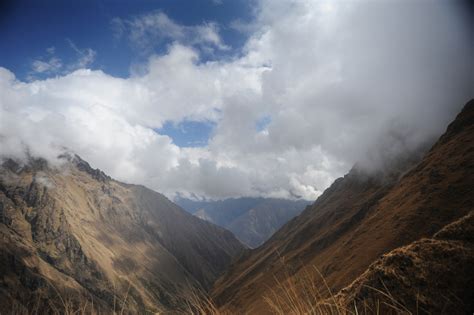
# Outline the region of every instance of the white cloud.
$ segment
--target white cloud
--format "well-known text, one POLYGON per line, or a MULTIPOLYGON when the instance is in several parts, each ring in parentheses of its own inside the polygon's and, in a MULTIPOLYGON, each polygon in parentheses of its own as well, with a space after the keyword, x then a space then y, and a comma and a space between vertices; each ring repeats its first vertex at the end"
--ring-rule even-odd
POLYGON ((69 71, 78 70, 76 69, 86 68, 90 66, 95 60, 97 53, 93 49, 89 48, 81 49, 76 46, 70 39, 66 39, 70 47, 75 51, 77 56, 77 60, 73 63, 68 66, 69 71))
POLYGON ((33 73, 42 74, 56 74, 62 69, 63 65, 62 61, 55 55, 55 47, 50 47, 46 49, 47 55, 46 57, 41 58, 34 60, 31 64, 31 66, 33 73))
POLYGON ((32 153, 53 159, 63 145, 69 147, 95 166, 121 180, 143 184, 170 195, 177 191, 215 198, 244 195, 315 198, 338 176, 343 175, 357 160, 372 168, 403 150, 410 150, 440 134, 462 105, 473 95, 473 50, 468 16, 463 16, 457 4, 417 1, 409 4, 393 2, 261 1, 253 32, 240 56, 232 60, 201 62, 200 57, 201 45, 216 47, 222 43, 215 25, 181 26, 158 12, 139 18, 120 22, 127 37, 143 46, 151 38, 167 38, 175 41, 164 54, 151 56, 143 67, 127 79, 116 78, 99 71, 81 69, 59 77, 26 83, 16 80, 10 71, 0 67, 0 155, 22 155, 26 146, 32 153), (216 128, 206 148, 179 148, 167 137, 152 131, 167 121, 179 122, 185 119, 216 122, 216 128), (262 131, 257 126, 263 117, 268 117, 268 123, 262 131))
POLYGON ((122 19, 117 17, 112 20, 112 26, 116 37, 120 38, 125 34, 132 44, 141 50, 148 53, 152 51, 154 47, 161 44, 166 40, 173 41, 185 45, 198 46, 202 49, 213 49, 226 50, 230 48, 224 44, 219 34, 219 28, 217 24, 212 22, 208 22, 198 25, 189 26, 178 24, 161 11, 156 11, 142 15, 130 19, 122 19))
POLYGON ((46 57, 41 57, 35 60, 31 64, 31 70, 28 76, 28 80, 32 81, 36 79, 36 75, 63 75, 78 69, 86 68, 92 65, 97 54, 92 48, 79 49, 71 40, 67 39, 67 41, 71 49, 75 52, 76 58, 74 61, 64 64, 63 60, 56 55, 56 47, 50 47, 46 49, 47 55, 46 57))
POLYGON ((60 59, 56 57, 52 57, 45 61, 39 60, 34 60, 32 63, 32 70, 36 73, 55 73, 59 71, 62 67, 62 63, 60 59))

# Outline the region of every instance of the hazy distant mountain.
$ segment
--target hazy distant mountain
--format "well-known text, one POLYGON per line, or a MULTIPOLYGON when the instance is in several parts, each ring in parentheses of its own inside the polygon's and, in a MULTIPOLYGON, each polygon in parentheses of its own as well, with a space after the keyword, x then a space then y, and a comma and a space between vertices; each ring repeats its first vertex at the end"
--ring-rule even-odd
POLYGON ((270 236, 284 224, 304 210, 311 202, 303 200, 291 200, 271 198, 234 198, 217 201, 196 201, 184 198, 178 198, 174 201, 186 210, 202 219, 212 222, 233 232, 239 240, 251 247, 257 247, 267 240, 270 236))
POLYGON ((244 248, 230 232, 189 214, 160 194, 141 186, 124 184, 112 179, 99 170, 95 170, 77 156, 65 155, 62 159, 64 165, 52 168, 42 159, 33 159, 24 165, 12 160, 3 160, 0 170, 0 310, 10 310, 41 309, 67 298, 93 300, 94 305, 108 314, 118 305, 126 305, 125 313, 147 313, 178 309, 182 303, 183 292, 190 287, 200 287, 209 288, 216 278, 244 248))
POLYGON ((365 313, 364 306, 382 307, 367 313, 471 314, 474 310, 474 273, 474 218, 474 100, 471 100, 449 126, 446 132, 422 158, 410 157, 403 159, 381 172, 367 173, 356 166, 345 176, 336 180, 314 203, 293 220, 285 225, 260 247, 242 256, 216 284, 213 290, 213 296, 223 310, 239 313, 251 310, 257 314, 270 313, 268 297, 281 296, 277 304, 281 313, 291 313, 292 305, 309 305, 308 313, 315 305, 311 298, 318 295, 318 299, 329 295, 326 285, 335 293, 341 290, 329 303, 338 302, 344 310, 352 310, 356 313, 365 313), (300 283, 285 291, 278 283, 300 283), (296 300, 285 302, 288 295, 295 293, 296 300), (309 295, 302 282, 311 284, 309 295), (399 310, 386 308, 395 303, 399 310))

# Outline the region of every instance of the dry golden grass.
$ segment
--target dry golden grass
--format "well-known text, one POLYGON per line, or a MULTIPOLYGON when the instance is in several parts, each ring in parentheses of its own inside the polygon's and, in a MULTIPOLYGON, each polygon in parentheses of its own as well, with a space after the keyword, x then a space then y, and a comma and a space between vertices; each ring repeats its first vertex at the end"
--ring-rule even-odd
MULTIPOLYGON (((292 277, 288 275, 284 281, 280 281, 275 277, 276 286, 269 288, 269 292, 264 298, 270 313, 281 315, 337 315, 388 314, 413 315, 406 307, 392 296, 387 288, 383 290, 375 288, 369 288, 379 299, 375 299, 354 302, 344 299, 338 294, 334 294, 329 287, 321 274, 315 267, 304 269, 301 277, 292 277), (314 280, 316 275, 320 279, 320 283, 314 280), (324 292, 320 291, 321 284, 324 288, 324 292)), ((232 312, 225 310, 219 308, 205 292, 194 289, 190 289, 184 298, 186 301, 186 308, 179 312, 180 314, 211 315, 254 314, 244 310, 237 312, 232 312)))
POLYGON ((268 289, 269 293, 263 298, 273 313, 279 315, 348 315, 371 314, 398 314, 411 315, 412 313, 401 303, 394 298, 387 288, 383 290, 371 287, 366 287, 378 298, 359 301, 352 301, 340 294, 334 294, 317 268, 312 268, 305 268, 301 276, 287 276, 285 280, 281 281, 275 278, 276 286, 268 289), (319 279, 319 283, 315 280, 315 276, 319 279), (324 287, 322 293, 320 287, 324 287))
MULTIPOLYGON (((382 290, 375 288, 369 288, 381 298, 375 302, 371 300, 348 303, 342 300, 339 295, 334 295, 315 267, 314 270, 305 269, 303 278, 289 277, 283 281, 276 280, 276 284, 264 298, 271 313, 279 315, 336 315, 387 314, 387 310, 391 314, 413 315, 413 314, 392 296, 388 290, 382 290), (321 292, 317 283, 313 280, 314 272, 318 273, 327 292, 321 292)), ((100 306, 94 304, 93 298, 87 299, 83 297, 79 298, 65 298, 57 291, 57 300, 50 299, 45 301, 43 297, 39 295, 26 307, 16 303, 7 314, 16 315, 39 315, 47 313, 53 315, 93 315, 112 314, 116 315, 137 314, 136 310, 132 312, 127 306, 127 295, 122 299, 114 299, 113 309, 101 309, 100 306)), ((207 294, 202 290, 189 286, 182 298, 184 302, 181 308, 172 312, 154 313, 158 314, 182 314, 205 315, 230 315, 235 313, 220 309, 207 294)))
MULTIPOLYGON (((317 282, 313 281, 313 270, 303 269, 303 277, 298 277, 286 275, 286 280, 281 281, 275 277, 276 286, 269 289, 269 293, 263 298, 267 304, 275 314, 328 314, 335 315, 348 314, 343 306, 338 303, 334 297, 331 290, 322 277, 322 282, 329 294, 330 298, 326 298, 320 291, 317 282)), ((315 272, 318 269, 314 268, 315 272)))
POLYGON ((114 286, 113 308, 109 308, 94 302, 94 297, 90 296, 74 294, 72 295, 62 292, 50 281, 46 278, 43 278, 46 282, 49 285, 41 290, 38 290, 26 305, 19 303, 13 303, 10 310, 7 312, 0 311, 0 315, 6 314, 13 315, 41 315, 45 314, 54 315, 93 315, 112 314, 117 315, 132 314, 128 299, 130 287, 130 282, 127 290, 124 295, 118 294, 116 287, 114 286))
POLYGON ((205 291, 204 291, 191 286, 190 285, 183 298, 185 305, 178 313, 183 314, 206 315, 220 315, 229 314, 222 311, 220 311, 218 307, 209 296, 205 291))
MULTIPOLYGON (((390 294, 374 288, 372 289, 386 298, 393 303, 384 302, 364 303, 350 307, 344 306, 334 295, 329 298, 322 298, 317 288, 308 282, 308 286, 301 292, 300 284, 292 280, 288 280, 278 284, 276 288, 271 290, 271 293, 264 298, 269 307, 271 313, 279 315, 342 315, 377 314, 387 314, 380 309, 389 309, 391 314, 403 314, 409 315, 413 314, 393 298, 390 294)), ((126 300, 116 304, 117 309, 109 310, 102 310, 93 304, 93 299, 89 300, 85 299, 76 300, 60 298, 60 304, 49 300, 46 305, 37 302, 25 307, 21 305, 15 305, 7 314, 16 315, 38 315, 42 314, 63 315, 91 315, 112 314, 116 315, 131 314, 136 314, 136 312, 130 312, 126 307, 126 300)), ((215 315, 230 315, 235 313, 219 309, 209 296, 199 291, 195 291, 186 297, 186 302, 180 310, 173 311, 172 314, 215 315)))
MULTIPOLYGON (((317 268, 304 268, 301 276, 290 276, 287 272, 285 280, 281 281, 275 277, 275 286, 271 287, 263 298, 267 305, 270 313, 281 315, 348 315, 371 314, 395 314, 412 315, 412 313, 391 295, 387 288, 383 290, 375 288, 369 288, 379 299, 369 299, 357 302, 341 298, 341 294, 334 294, 317 268), (320 287, 325 287, 322 293, 320 287), (314 280, 319 278, 319 282, 314 280)), ((128 289, 122 299, 115 295, 112 308, 106 308, 94 303, 94 298, 76 297, 65 297, 53 285, 49 283, 56 295, 56 299, 52 298, 48 299, 45 294, 38 294, 28 305, 14 304, 7 314, 16 315, 39 315, 43 314, 60 315, 93 315, 112 314, 116 315, 133 314, 139 314, 127 304, 128 289)), ((189 284, 180 297, 183 302, 181 307, 172 311, 158 312, 147 312, 147 314, 176 314, 215 315, 253 314, 245 311, 236 313, 221 309, 214 303, 212 298, 203 290, 189 284)))

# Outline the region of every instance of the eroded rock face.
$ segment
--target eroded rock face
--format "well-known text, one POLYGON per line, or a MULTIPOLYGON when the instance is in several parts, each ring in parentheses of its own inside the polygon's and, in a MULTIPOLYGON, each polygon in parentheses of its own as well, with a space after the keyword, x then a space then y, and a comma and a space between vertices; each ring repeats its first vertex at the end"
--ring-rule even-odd
POLYGON ((218 276, 244 248, 231 233, 190 215, 161 195, 142 186, 128 185, 115 181, 99 170, 92 169, 89 164, 76 156, 65 155, 61 166, 51 168, 44 160, 34 159, 23 165, 12 160, 5 160, 0 168, 0 308, 5 309, 34 307, 32 303, 46 307, 49 301, 58 301, 58 294, 63 298, 93 300, 97 308, 111 311, 118 300, 133 312, 156 311, 179 308, 183 301, 184 292, 189 286, 208 288, 218 276))

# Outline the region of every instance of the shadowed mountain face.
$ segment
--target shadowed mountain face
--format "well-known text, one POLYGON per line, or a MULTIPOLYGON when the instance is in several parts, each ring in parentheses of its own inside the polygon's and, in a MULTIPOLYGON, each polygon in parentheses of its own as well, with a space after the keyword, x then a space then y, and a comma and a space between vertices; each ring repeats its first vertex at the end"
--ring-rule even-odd
MULTIPOLYGON (((265 299, 275 288, 276 281, 309 277, 322 292, 327 292, 321 280, 322 276, 333 292, 337 292, 350 284, 383 254, 399 247, 403 247, 393 254, 398 257, 405 252, 407 261, 412 261, 416 252, 419 257, 416 267, 405 267, 411 273, 421 272, 425 274, 425 282, 411 282, 411 293, 433 282, 441 268, 435 267, 450 262, 442 256, 456 253, 456 269, 463 273, 472 268, 472 247, 469 252, 460 247, 469 248, 469 244, 458 244, 453 239, 446 239, 447 244, 435 237, 435 241, 425 241, 408 245, 424 237, 431 237, 446 225, 467 215, 474 207, 474 101, 470 101, 444 134, 421 160, 410 158, 402 161, 383 172, 367 174, 355 167, 345 176, 335 181, 314 204, 284 226, 263 245, 240 258, 223 277, 218 280, 213 290, 213 296, 223 309, 237 312, 243 310, 262 314, 270 311, 265 299), (449 250, 451 244, 456 244, 457 249, 449 250), (308 269, 315 271, 308 274, 308 269)), ((457 293, 467 277, 453 277, 451 282, 443 280, 447 288, 426 292, 425 307, 435 313, 442 312, 443 302, 430 304, 429 300, 442 299, 441 294, 449 292, 452 287, 457 293)), ((452 313, 461 313, 470 307, 466 300, 472 293, 472 289, 466 289, 467 295, 456 297, 464 300, 456 304, 458 308, 451 306, 452 313)), ((360 293, 361 286, 355 283, 345 292, 354 298, 360 293)), ((390 273, 389 264, 400 266, 396 260, 384 260, 379 265, 386 266, 386 272, 390 273)), ((374 284, 372 273, 368 270, 367 283, 374 284)), ((446 271, 452 273, 454 269, 446 267, 446 271)), ((360 295, 357 300, 364 300, 360 295)), ((471 231, 467 228, 460 231, 471 231)))
POLYGON ((254 248, 260 245, 264 242, 284 224, 294 217, 298 215, 310 202, 303 200, 290 200, 271 198, 243 198, 227 199, 219 201, 195 201, 183 198, 179 198, 174 201, 189 212, 200 218, 216 224, 230 230, 241 241, 250 247, 254 248))
POLYGON ((64 155, 60 166, 51 167, 43 160, 36 159, 21 165, 12 160, 4 160, 0 170, 0 309, 6 309, 43 307, 49 297, 58 301, 69 296, 93 299, 95 305, 108 312, 118 305, 125 305, 127 310, 140 313, 179 308, 185 291, 192 287, 209 288, 217 277, 245 247, 229 232, 189 214, 160 194, 141 186, 123 184, 112 179, 99 170, 95 170, 77 156, 64 155))

